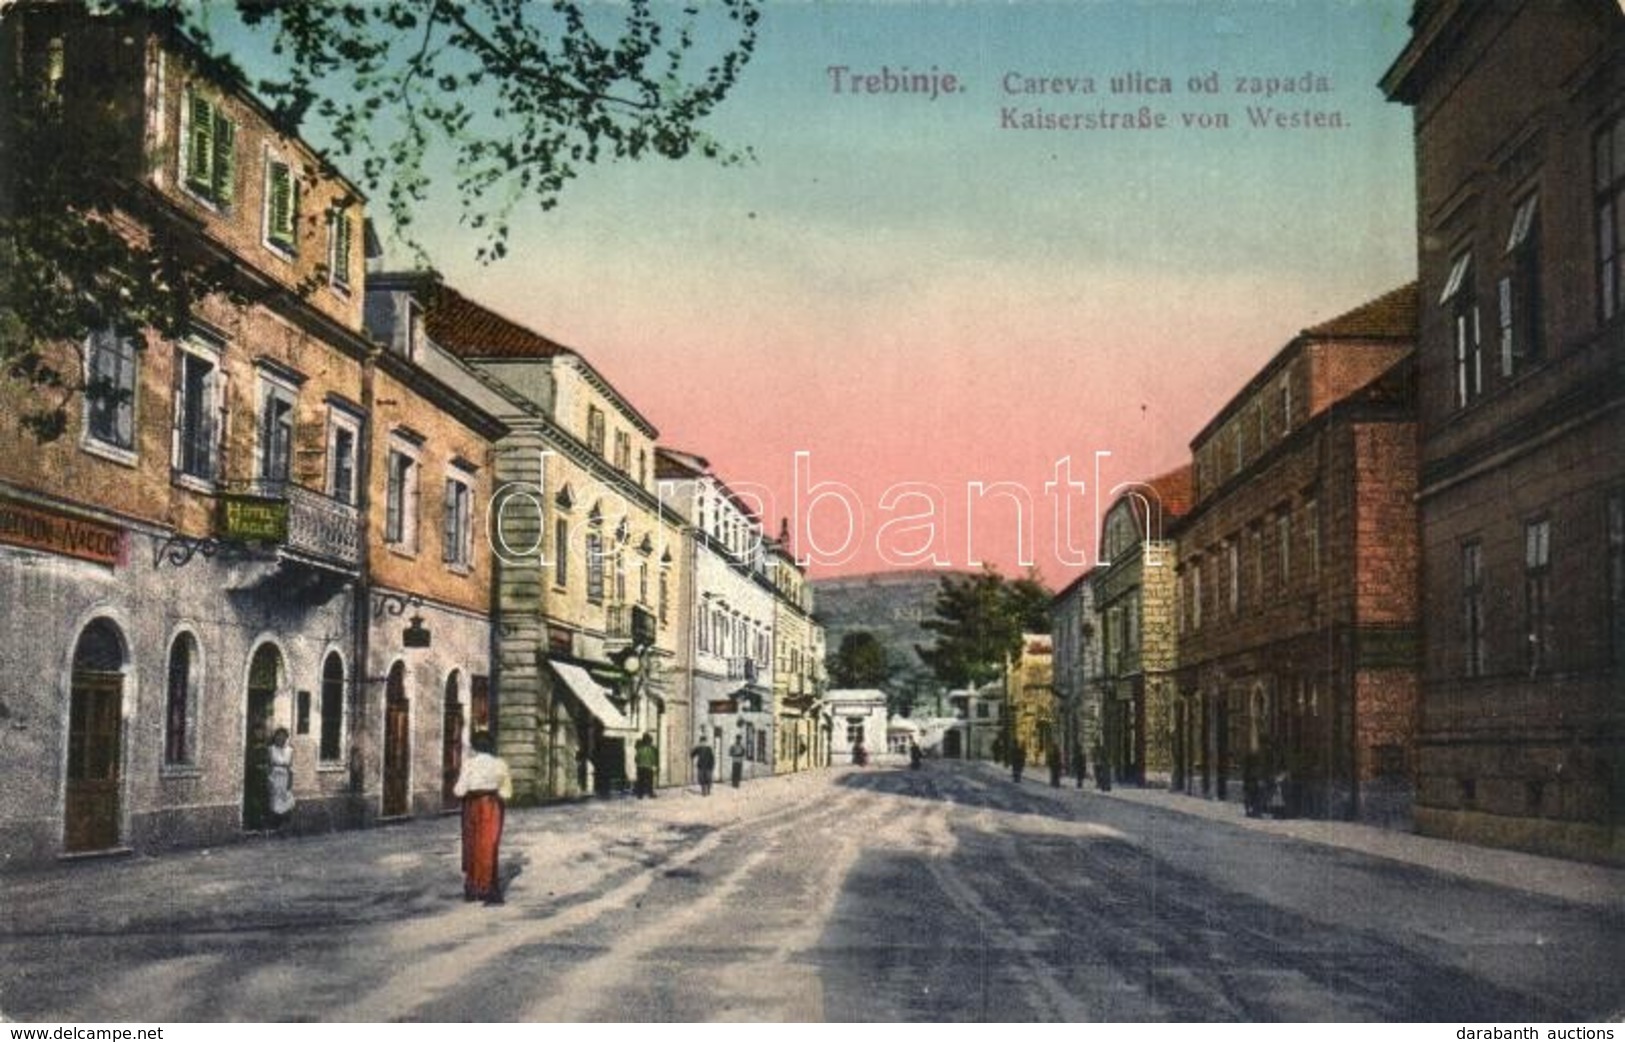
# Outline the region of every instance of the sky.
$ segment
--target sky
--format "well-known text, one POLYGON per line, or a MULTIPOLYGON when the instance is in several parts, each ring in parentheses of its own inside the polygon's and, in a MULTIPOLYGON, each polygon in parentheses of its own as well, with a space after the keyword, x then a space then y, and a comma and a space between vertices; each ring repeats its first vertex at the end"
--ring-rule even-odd
POLYGON ((750 146, 755 161, 730 168, 696 159, 598 166, 570 185, 553 211, 519 209, 507 259, 487 267, 475 261, 476 236, 456 224, 453 204, 426 214, 419 233, 448 284, 581 353, 660 429, 662 443, 704 456, 733 487, 760 498, 770 534, 784 517, 816 577, 908 566, 1036 568, 1057 589, 1093 560, 1098 522, 1113 487, 1187 463, 1189 439, 1293 335, 1413 278, 1415 255, 1411 111, 1384 99, 1375 84, 1407 39, 1404 0, 788 3, 766 2, 755 57, 707 129, 728 146, 750 146), (1126 115, 1161 127, 1100 127, 1126 115), (888 89, 907 70, 925 90, 888 89), (1071 511, 1055 514, 1058 487, 1071 511))

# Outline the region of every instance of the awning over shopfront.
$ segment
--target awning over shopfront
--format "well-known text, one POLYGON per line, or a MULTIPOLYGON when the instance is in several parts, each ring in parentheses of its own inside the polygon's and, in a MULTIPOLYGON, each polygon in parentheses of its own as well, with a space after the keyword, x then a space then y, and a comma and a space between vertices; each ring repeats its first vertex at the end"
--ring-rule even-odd
POLYGON ((598 720, 608 732, 633 732, 635 729, 609 699, 607 690, 598 684, 582 667, 550 660, 549 666, 587 711, 598 720))

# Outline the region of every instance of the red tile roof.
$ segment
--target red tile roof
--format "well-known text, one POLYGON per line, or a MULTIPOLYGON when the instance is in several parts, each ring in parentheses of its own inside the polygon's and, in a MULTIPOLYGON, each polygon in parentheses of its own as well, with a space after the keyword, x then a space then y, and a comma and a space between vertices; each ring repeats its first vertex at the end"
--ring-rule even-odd
POLYGON ((426 331, 435 343, 461 358, 548 358, 575 352, 463 296, 443 283, 435 282, 423 293, 426 331))
POLYGON ((1164 523, 1187 514, 1195 502, 1194 474, 1192 464, 1186 464, 1153 478, 1146 482, 1157 494, 1163 508, 1164 523))
POLYGON ((1416 336, 1418 307, 1418 284, 1413 281, 1329 320, 1303 330, 1303 336, 1313 338, 1392 339, 1412 339, 1416 336))

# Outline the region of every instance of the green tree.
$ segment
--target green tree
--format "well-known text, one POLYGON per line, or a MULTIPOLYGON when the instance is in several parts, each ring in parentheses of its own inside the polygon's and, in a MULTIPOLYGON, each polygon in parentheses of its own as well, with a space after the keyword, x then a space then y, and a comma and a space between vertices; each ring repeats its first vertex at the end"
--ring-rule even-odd
POLYGON ((835 653, 829 658, 828 669, 831 685, 838 688, 881 688, 887 685, 892 672, 886 646, 870 631, 853 631, 844 635, 835 653))
POLYGON ((945 685, 957 688, 982 686, 1000 676, 1007 658, 1019 650, 1023 632, 1047 632, 1049 627, 1048 607, 1052 595, 1035 571, 1018 580, 1008 580, 989 566, 980 572, 966 575, 944 575, 940 581, 932 618, 925 621, 923 627, 937 635, 933 646, 917 648, 922 660, 945 685))
POLYGON ((143 161, 128 129, 140 126, 140 101, 120 79, 19 43, 18 27, 31 17, 72 18, 91 32, 129 27, 133 36, 149 27, 190 43, 199 63, 226 82, 255 88, 284 130, 331 143, 336 159, 391 220, 395 233, 424 256, 412 230, 423 209, 458 209, 463 224, 480 234, 476 257, 487 262, 505 256, 514 209, 525 202, 549 210, 581 171, 599 162, 696 156, 728 164, 749 156, 713 141, 702 124, 734 87, 754 50, 759 12, 755 0, 665 6, 638 0, 611 5, 555 0, 241 0, 215 6, 186 0, 101 0, 93 3, 20 3, 0 14, 0 226, 0 376, 30 392, 17 419, 41 441, 61 436, 72 398, 117 393, 83 376, 83 364, 52 364, 49 344, 81 345, 91 333, 111 328, 135 338, 146 328, 167 339, 185 329, 195 301, 208 294, 253 292, 227 259, 186 252, 197 237, 165 234, 163 209, 137 183, 143 161), (280 66, 252 83, 215 41, 233 21, 265 41, 280 66), (427 173, 445 163, 451 168, 451 185, 427 173))

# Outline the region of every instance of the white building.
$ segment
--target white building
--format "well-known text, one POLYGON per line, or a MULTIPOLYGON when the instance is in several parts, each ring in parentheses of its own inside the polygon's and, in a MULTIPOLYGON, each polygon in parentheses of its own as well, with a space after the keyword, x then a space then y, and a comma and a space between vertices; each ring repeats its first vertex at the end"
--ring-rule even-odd
POLYGON ((771 776, 778 739, 774 728, 775 590, 761 524, 749 505, 712 472, 705 458, 661 447, 655 461, 661 509, 687 522, 683 565, 692 577, 688 653, 692 664, 693 744, 704 736, 723 754, 740 738, 746 750, 745 777, 771 776))
POLYGON ((885 692, 875 689, 835 689, 828 692, 825 699, 828 714, 834 723, 831 741, 831 763, 836 765, 853 763, 853 749, 861 742, 872 761, 887 749, 887 713, 885 692))

